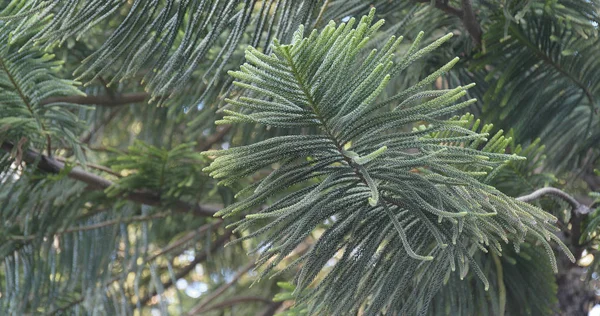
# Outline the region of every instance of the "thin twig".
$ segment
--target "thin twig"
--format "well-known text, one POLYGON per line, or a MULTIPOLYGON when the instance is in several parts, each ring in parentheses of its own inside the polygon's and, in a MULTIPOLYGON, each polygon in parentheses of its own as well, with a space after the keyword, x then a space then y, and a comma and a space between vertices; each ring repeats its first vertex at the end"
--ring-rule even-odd
POLYGON ((89 143, 89 142, 95 133, 96 134, 102 127, 106 126, 109 122, 115 118, 122 108, 117 108, 112 110, 106 118, 102 120, 99 124, 95 124, 86 135, 80 138, 80 142, 83 143, 89 143))
POLYGON ((329 4, 330 0, 325 0, 324 4, 323 5, 320 10, 318 15, 313 26, 313 28, 317 28, 320 23, 325 12, 329 4))
POLYGON ((202 234, 208 230, 220 225, 224 221, 219 219, 214 222, 203 225, 199 228, 189 232, 189 233, 184 236, 179 238, 173 242, 169 244, 151 256, 144 260, 148 262, 152 261, 158 257, 163 255, 173 250, 182 246, 191 240, 197 237, 202 234))

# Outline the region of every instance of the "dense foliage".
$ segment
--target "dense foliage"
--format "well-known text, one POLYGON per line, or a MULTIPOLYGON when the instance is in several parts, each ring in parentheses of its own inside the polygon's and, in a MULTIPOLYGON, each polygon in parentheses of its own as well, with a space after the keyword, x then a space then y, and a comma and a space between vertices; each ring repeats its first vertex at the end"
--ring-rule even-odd
POLYGON ((600 208, 595 191, 600 191, 599 42, 600 3, 595 0, 462 1, 215 0, 0 0, 0 277, 0 314, 128 314, 363 315, 536 315, 585 313, 593 304, 599 265, 600 208))

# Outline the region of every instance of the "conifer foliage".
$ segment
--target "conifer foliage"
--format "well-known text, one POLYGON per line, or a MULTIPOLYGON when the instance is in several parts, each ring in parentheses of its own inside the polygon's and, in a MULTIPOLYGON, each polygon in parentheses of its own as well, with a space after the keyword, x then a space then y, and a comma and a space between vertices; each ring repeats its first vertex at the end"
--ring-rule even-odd
POLYGON ((583 277, 581 266, 588 260, 588 278, 600 276, 600 203, 596 192, 593 204, 581 203, 590 191, 600 191, 599 51, 600 0, 113 0, 0 0, 0 315, 197 315, 549 315, 588 305, 596 299, 592 290, 582 290, 581 303, 563 302, 564 290, 583 277))
POLYGON ((295 263, 302 264, 295 278, 300 301, 310 302, 310 313, 349 314, 363 307, 367 316, 384 309, 392 314, 425 313, 434 293, 456 269, 463 278, 469 269, 478 275, 487 290, 489 282, 472 256, 481 251, 501 256, 503 247, 518 247, 529 235, 544 243, 550 262, 555 261, 549 240, 562 244, 553 233, 555 218, 540 209, 508 197, 476 179, 519 157, 500 153, 508 143, 497 135, 484 146, 488 135, 463 126, 465 121, 443 120, 444 116, 471 104, 473 100, 461 101, 470 85, 443 91, 422 91, 425 87, 458 62, 453 60, 418 83, 385 99, 378 98, 391 77, 400 75, 408 66, 449 39, 450 34, 421 49, 418 37, 405 53, 396 56, 401 38, 393 38, 363 55, 369 40, 384 22, 374 22, 374 10, 357 23, 353 20, 337 25, 331 21, 322 31, 313 31, 305 38, 302 26, 295 34, 290 45, 274 41, 272 54, 265 54, 252 47, 246 50, 247 63, 230 73, 244 92, 241 96, 227 101, 238 110, 228 110, 220 123, 252 123, 292 129, 289 135, 271 138, 251 145, 205 153, 215 159, 206 170, 225 185, 274 165, 278 166, 265 177, 237 194, 241 199, 218 213, 227 217, 250 212, 266 202, 268 206, 234 224, 236 231, 247 232, 240 240, 261 237, 258 262, 264 266, 263 275, 267 275, 316 228, 325 225, 325 230, 311 249, 295 263), (340 257, 326 277, 313 285, 314 280, 326 263, 339 253, 340 257), (423 121, 422 128, 411 131, 405 127, 423 121), (308 134, 294 133, 299 128, 313 131, 308 134))

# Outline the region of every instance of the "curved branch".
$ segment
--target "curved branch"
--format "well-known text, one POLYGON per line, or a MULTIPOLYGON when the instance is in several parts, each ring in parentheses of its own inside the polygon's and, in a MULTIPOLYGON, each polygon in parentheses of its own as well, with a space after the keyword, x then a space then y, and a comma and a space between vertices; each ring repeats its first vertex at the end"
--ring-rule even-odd
POLYGON ((527 195, 521 196, 516 198, 517 200, 525 202, 530 202, 538 199, 544 196, 549 195, 557 197, 563 200, 568 203, 571 207, 573 212, 577 215, 584 215, 590 213, 589 207, 579 202, 574 198, 560 189, 550 187, 546 187, 537 190, 527 195))
POLYGON ((584 248, 580 243, 582 231, 582 223, 584 219, 591 211, 587 205, 581 203, 570 195, 559 189, 550 187, 546 187, 537 190, 527 195, 521 196, 516 198, 517 200, 525 202, 530 202, 541 198, 548 195, 560 198, 570 205, 572 214, 569 223, 571 227, 569 232, 571 243, 573 247, 572 252, 575 257, 579 258, 583 252, 584 248))

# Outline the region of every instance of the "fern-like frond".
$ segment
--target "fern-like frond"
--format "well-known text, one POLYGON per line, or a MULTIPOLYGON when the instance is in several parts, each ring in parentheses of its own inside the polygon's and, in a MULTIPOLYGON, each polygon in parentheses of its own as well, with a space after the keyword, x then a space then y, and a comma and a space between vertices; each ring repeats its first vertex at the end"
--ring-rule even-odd
POLYGON ((74 149, 78 159, 84 159, 78 144, 79 140, 77 136, 80 132, 82 126, 74 110, 78 110, 82 106, 59 102, 44 103, 50 97, 84 94, 75 87, 76 82, 62 79, 56 75, 57 69, 61 67, 62 62, 54 59, 54 55, 41 52, 35 49, 20 49, 19 45, 6 45, 9 41, 8 30, 0 28, 0 62, 0 143, 5 141, 19 144, 19 148, 28 148, 30 145, 38 150, 45 149, 52 155, 52 142, 61 141, 74 149))
POLYGON ((562 167, 576 165, 587 153, 588 145, 598 138, 598 118, 595 114, 600 96, 600 86, 594 70, 600 64, 600 56, 597 48, 600 43, 593 21, 597 22, 598 17, 591 16, 588 21, 581 21, 574 17, 564 18, 561 12, 569 9, 559 4, 541 6, 537 4, 525 11, 518 20, 508 20, 500 17, 488 29, 485 36, 487 51, 474 63, 474 67, 490 69, 486 77, 490 85, 484 97, 486 118, 499 118, 500 127, 513 127, 517 136, 523 141, 532 141, 541 136, 543 142, 551 146, 552 158, 549 162, 554 166, 562 167))
POLYGON ((185 0, 149 1, 145 0, 125 1, 118 0, 64 1, 30 1, 14 0, 1 14, 2 18, 15 26, 12 35, 13 41, 31 34, 30 30, 36 29, 26 46, 39 45, 45 48, 62 43, 74 36, 82 41, 94 26, 103 24, 109 26, 110 33, 100 48, 87 57, 76 71, 77 75, 89 82, 108 73, 112 84, 133 76, 142 70, 146 73, 142 81, 146 83, 146 88, 155 98, 164 98, 187 83, 198 70, 198 65, 208 59, 199 76, 205 83, 206 91, 218 83, 221 74, 240 44, 267 47, 273 37, 286 38, 302 23, 308 23, 317 9, 317 0, 295 1, 280 0, 270 1, 240 0, 185 0))
POLYGON ((194 143, 182 144, 170 150, 163 149, 148 145, 138 141, 130 147, 127 153, 118 156, 107 162, 111 169, 126 174, 105 191, 111 197, 137 190, 147 190, 158 193, 163 201, 170 201, 191 200, 195 202, 200 201, 200 196, 205 190, 205 186, 208 182, 202 172, 204 157, 194 151, 194 143))
MULTIPOLYGON (((218 213, 227 217, 264 207, 234 225, 238 231, 250 232, 240 240, 263 236, 258 263, 264 266, 263 276, 270 272, 315 230, 320 231, 320 237, 308 253, 295 263, 303 263, 295 280, 299 302, 310 302, 311 313, 349 314, 363 307, 367 315, 383 311, 405 314, 425 313, 433 295, 442 284, 443 276, 457 269, 463 278, 471 269, 482 281, 486 289, 489 282, 472 256, 480 251, 501 254, 503 242, 518 248, 528 235, 540 240, 554 264, 552 249, 545 239, 558 241, 552 232, 555 218, 539 209, 508 197, 476 179, 517 156, 481 150, 473 144, 485 142, 488 135, 460 126, 465 122, 442 119, 447 115, 470 104, 473 100, 461 101, 469 86, 440 91, 424 91, 442 74, 448 71, 457 60, 453 60, 418 83, 383 100, 379 97, 391 78, 397 76, 413 62, 427 54, 449 39, 448 35, 419 50, 421 33, 404 55, 396 56, 397 47, 402 39, 393 37, 375 50, 364 49, 384 21, 373 22, 374 11, 357 22, 353 19, 339 25, 331 22, 320 32, 314 30, 305 38, 302 26, 295 34, 289 46, 274 42, 272 53, 266 54, 252 47, 246 51, 247 63, 230 75, 239 80, 234 83, 245 91, 242 97, 227 101, 245 111, 227 111, 221 123, 256 123, 283 128, 303 128, 317 132, 276 137, 247 146, 205 153, 215 159, 206 170, 226 186, 266 168, 276 167, 269 175, 238 193, 241 200, 218 213), (336 262, 331 271, 306 291, 330 259, 336 262), (406 129, 410 124, 427 122, 422 128, 412 131, 406 129)), ((490 139, 491 146, 504 146, 504 140, 490 139)))

